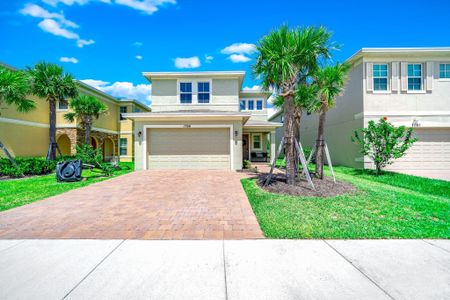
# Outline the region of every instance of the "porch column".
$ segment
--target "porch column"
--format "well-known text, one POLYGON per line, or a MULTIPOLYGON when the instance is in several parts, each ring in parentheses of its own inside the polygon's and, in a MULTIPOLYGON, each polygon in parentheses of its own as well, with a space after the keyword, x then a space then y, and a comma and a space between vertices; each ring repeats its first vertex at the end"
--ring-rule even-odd
POLYGON ((275 131, 271 131, 270 134, 270 141, 271 145, 270 150, 270 162, 273 162, 274 157, 276 154, 276 144, 275 131))

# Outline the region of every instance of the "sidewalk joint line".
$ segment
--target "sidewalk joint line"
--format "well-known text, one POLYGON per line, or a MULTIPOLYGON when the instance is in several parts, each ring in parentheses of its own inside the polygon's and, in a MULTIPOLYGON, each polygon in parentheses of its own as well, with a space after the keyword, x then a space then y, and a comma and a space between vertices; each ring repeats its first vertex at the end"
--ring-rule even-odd
POLYGON ((110 255, 126 241, 126 239, 124 239, 107 254, 101 261, 92 268, 92 270, 91 270, 68 292, 62 299, 66 299, 81 283, 97 269, 110 255))
POLYGON ((391 299, 396 299, 392 296, 385 290, 376 282, 370 277, 356 266, 353 262, 348 259, 335 248, 325 240, 323 240, 325 243, 339 255, 344 259, 359 272, 377 287, 383 292, 391 299))
POLYGON ((222 240, 222 247, 223 259, 224 271, 224 275, 225 293, 225 299, 228 300, 228 295, 227 286, 228 286, 227 282, 226 267, 225 250, 225 240, 222 240))
POLYGON ((420 239, 427 244, 428 244, 434 247, 444 251, 448 253, 450 253, 450 251, 444 248, 440 247, 440 246, 435 244, 431 242, 429 242, 423 239, 420 239))

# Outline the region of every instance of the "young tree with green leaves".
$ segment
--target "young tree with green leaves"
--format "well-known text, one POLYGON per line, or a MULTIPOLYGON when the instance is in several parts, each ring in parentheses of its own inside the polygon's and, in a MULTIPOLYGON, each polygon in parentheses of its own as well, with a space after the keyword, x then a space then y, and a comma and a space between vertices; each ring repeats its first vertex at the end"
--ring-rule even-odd
POLYGON ((345 63, 336 63, 335 65, 322 68, 317 70, 313 76, 314 80, 314 84, 318 90, 318 102, 316 109, 319 114, 318 136, 317 136, 315 154, 316 152, 316 176, 321 179, 323 179, 324 156, 326 114, 335 104, 337 97, 343 93, 344 88, 347 76, 350 66, 345 63))
POLYGON ((332 48, 329 42, 331 35, 324 27, 311 27, 290 29, 286 26, 283 26, 279 29, 271 32, 259 40, 257 47, 259 54, 253 67, 255 75, 262 78, 262 85, 265 90, 273 89, 277 94, 283 98, 284 129, 284 133, 286 160, 286 180, 288 184, 294 184, 295 180, 295 146, 294 142, 295 138, 295 93, 299 84, 307 83, 307 78, 317 69, 320 58, 328 58, 332 48))
POLYGON ((85 144, 90 144, 90 135, 92 127, 93 121, 97 119, 102 115, 107 113, 107 106, 102 102, 94 96, 84 95, 80 95, 69 102, 69 107, 72 111, 64 115, 64 118, 70 122, 74 122, 77 118, 79 121, 81 126, 85 131, 85 144))
POLYGON ((75 81, 72 75, 65 72, 62 67, 58 66, 59 65, 43 62, 41 62, 36 64, 33 68, 28 68, 28 73, 31 80, 31 92, 37 96, 45 99, 49 104, 49 123, 50 127, 49 132, 49 142, 50 140, 49 150, 47 154, 47 159, 52 160, 56 159, 56 106, 58 101, 63 101, 68 98, 75 98, 78 94, 78 89, 75 81))
POLYGON ((394 160, 404 156, 406 151, 411 147, 413 143, 417 141, 417 138, 412 138, 413 128, 407 128, 403 126, 396 127, 388 121, 386 117, 380 119, 378 123, 376 123, 372 120, 368 122, 367 128, 362 128, 354 132, 354 136, 352 137, 352 141, 359 144, 361 148, 361 153, 365 156, 367 156, 374 162, 376 170, 376 174, 379 175, 382 169, 388 165, 393 163, 394 160))
MULTIPOLYGON (((11 70, 5 67, 0 65, 0 106, 3 104, 16 106, 17 111, 25 113, 35 109, 35 102, 26 98, 30 90, 27 74, 22 71, 11 70)), ((0 148, 4 151, 6 155, 13 164, 16 163, 4 145, 0 142, 0 148)))

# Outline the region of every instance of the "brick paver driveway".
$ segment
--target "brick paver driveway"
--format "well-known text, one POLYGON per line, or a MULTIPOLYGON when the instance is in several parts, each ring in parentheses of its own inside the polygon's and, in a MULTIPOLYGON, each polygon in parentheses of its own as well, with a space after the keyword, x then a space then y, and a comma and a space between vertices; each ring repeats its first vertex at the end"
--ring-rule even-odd
POLYGON ((156 171, 139 171, 72 191, 24 206, 0 213, 0 238, 51 238, 142 239, 224 239, 263 238, 262 233, 240 182, 241 174, 233 172, 208 170, 158 170, 156 171))

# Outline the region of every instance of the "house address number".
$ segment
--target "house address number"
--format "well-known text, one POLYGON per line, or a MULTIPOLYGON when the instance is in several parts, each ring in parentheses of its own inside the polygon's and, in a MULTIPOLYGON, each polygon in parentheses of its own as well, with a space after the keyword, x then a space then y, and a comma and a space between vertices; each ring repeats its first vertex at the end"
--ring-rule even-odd
POLYGON ((184 128, 191 128, 191 125, 187 124, 186 125, 185 123, 184 128))

